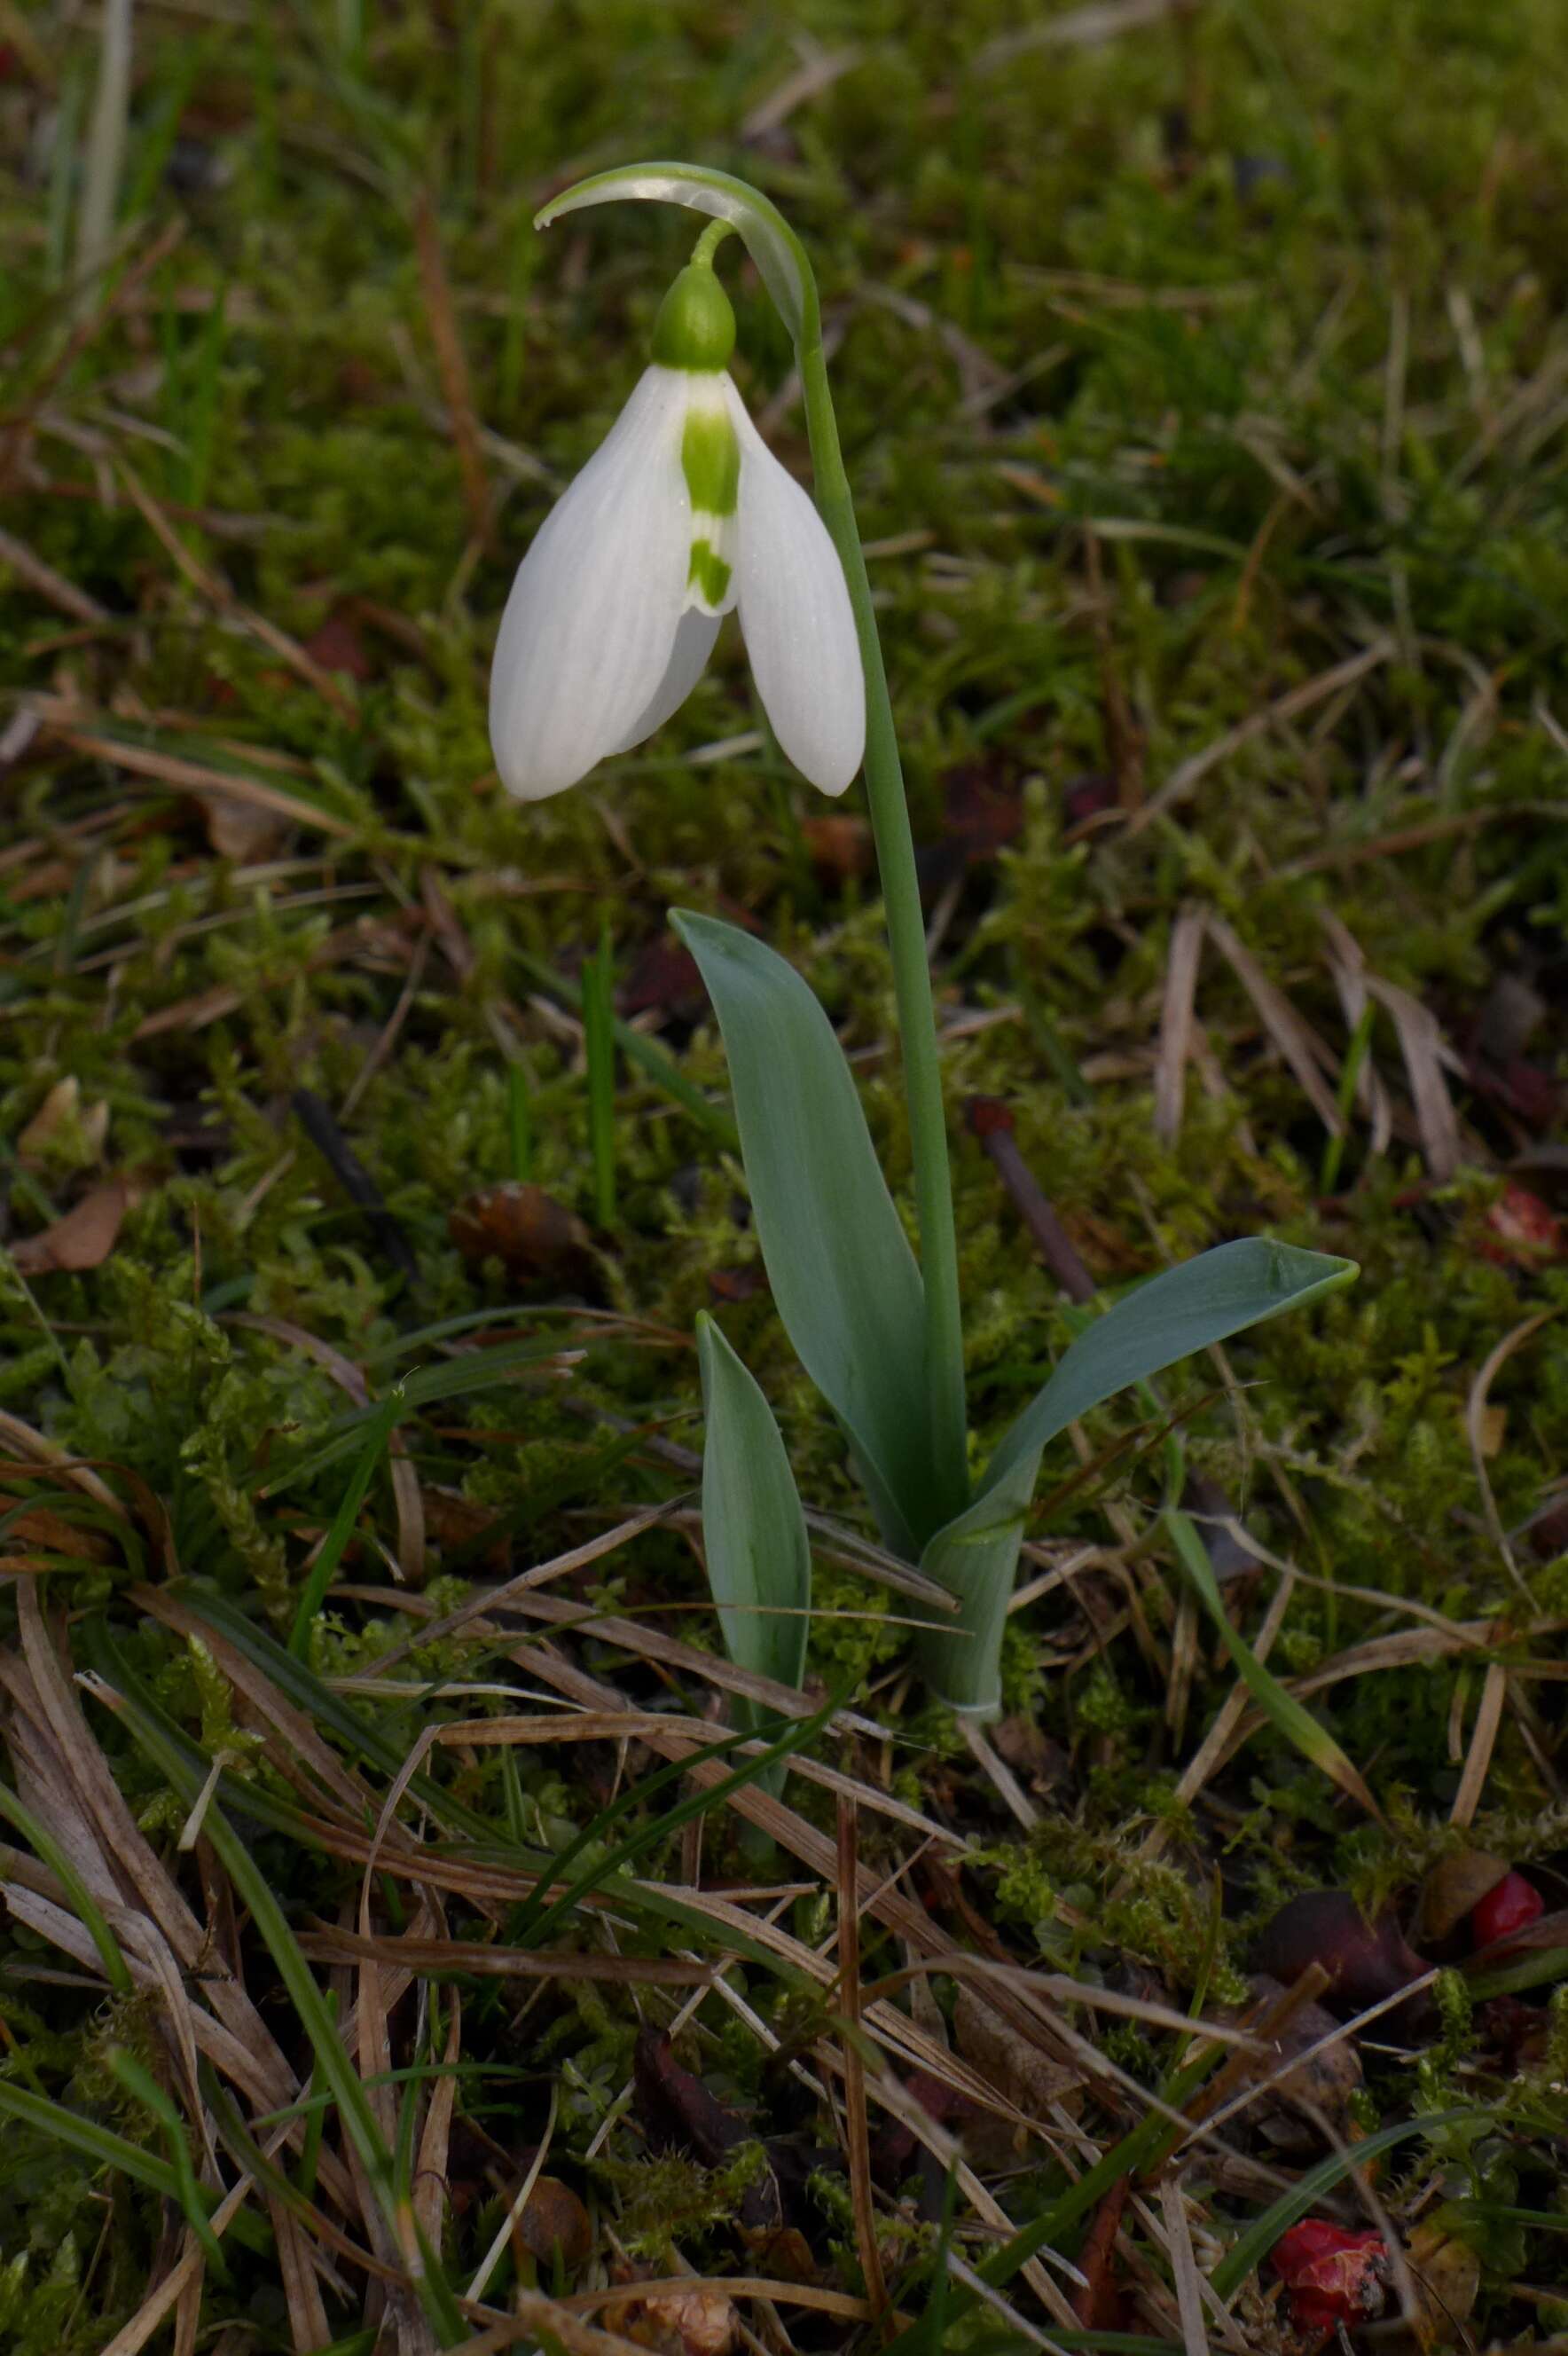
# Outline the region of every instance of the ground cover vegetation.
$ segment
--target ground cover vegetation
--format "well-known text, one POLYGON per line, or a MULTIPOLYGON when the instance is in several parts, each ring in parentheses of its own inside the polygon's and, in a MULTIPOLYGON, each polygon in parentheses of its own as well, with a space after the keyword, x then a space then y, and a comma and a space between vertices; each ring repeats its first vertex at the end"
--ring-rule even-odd
MULTIPOLYGON (((1568 2343, 1568 138, 1552 0, 904 6, 0 5, 0 2340, 25 2352, 728 2348, 1540 2349, 1568 2343), (727 918, 785 953, 827 1007, 902 1212, 911 1183, 891 990, 859 789, 828 803, 771 744, 741 654, 724 639, 682 713, 576 792, 523 809, 500 790, 485 739, 489 655, 513 571, 635 380, 686 222, 651 208, 565 220, 542 240, 535 209, 569 180, 662 153, 738 170, 806 240, 906 760, 933 960, 977 1445, 1003 1431, 1077 1332, 1086 1302, 1214 1244, 1262 1232, 1360 1263, 1359 1280, 1093 1412, 1048 1462, 1003 1652, 1005 1716, 968 1730, 925 1697, 911 1624, 931 1606, 880 1549, 840 1440, 779 1326, 746 1204, 718 1030, 671 904, 727 918), (775 1412, 805 1509, 816 1585, 804 1696, 732 1665, 701 1564, 698 1322, 707 1312, 775 1412)), ((799 388, 763 291, 732 248, 738 380, 771 447, 805 474, 799 388)))

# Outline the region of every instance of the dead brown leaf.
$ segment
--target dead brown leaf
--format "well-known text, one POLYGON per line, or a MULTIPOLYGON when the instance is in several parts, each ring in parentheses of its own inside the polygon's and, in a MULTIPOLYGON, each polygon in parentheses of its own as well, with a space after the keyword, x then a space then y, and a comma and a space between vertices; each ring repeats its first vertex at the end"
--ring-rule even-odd
POLYGON ((14 1266, 26 1278, 56 1272, 86 1272, 101 1265, 114 1247, 125 1214, 140 1194, 128 1180, 121 1176, 95 1188, 69 1212, 39 1234, 20 1239, 11 1247, 14 1266))
POLYGON ((202 812, 209 844, 218 856, 246 863, 273 857, 288 837, 288 822, 272 809, 235 796, 215 792, 202 798, 202 812))
POLYGON ((558 2249, 564 2267, 571 2271, 585 2264, 592 2249, 592 2228, 586 2210, 579 2196, 557 2178, 546 2175, 539 2177, 517 2221, 517 2233, 524 2247, 542 2265, 552 2266, 558 2249))
POLYGON ((452 1240, 471 1264, 498 1258, 509 1278, 518 1283, 581 1283, 592 1271, 592 1239, 583 1223, 539 1186, 509 1180, 477 1190, 453 1207, 447 1220, 452 1240))
POLYGON ((639 2346, 658 2351, 658 2356, 728 2356, 738 2337, 738 2313, 728 2295, 694 2283, 690 2289, 661 2289, 624 2299, 605 2310, 605 2324, 639 2346))
POLYGON ((1414 1936, 1423 1946, 1437 1944, 1448 1938, 1478 1903, 1509 1872, 1508 1861, 1483 1851, 1467 1848, 1441 1858, 1427 1876, 1422 1889, 1414 1923, 1414 1936))
POLYGON ((1480 2264, 1477 2254, 1434 2219, 1420 2222, 1411 2238, 1406 2254, 1417 2297, 1415 2330, 1423 2350, 1431 2351, 1450 2346, 1467 2337, 1462 2329, 1475 2305, 1480 2284, 1480 2264))
POLYGON ((1051 2060, 1008 2022, 975 1987, 965 1981, 959 1985, 953 2022, 959 2050, 965 2060, 1018 2109, 1041 2123, 1051 2116, 1051 2105, 1070 2096, 1082 2083, 1082 2072, 1051 2060))
POLYGON ((107 1102, 101 1101, 81 1109, 80 1083, 74 1075, 68 1075, 51 1087, 41 1106, 16 1138, 16 1160, 25 1166, 36 1167, 45 1159, 52 1143, 72 1121, 90 1159, 98 1159, 106 1140, 110 1119, 107 1102))

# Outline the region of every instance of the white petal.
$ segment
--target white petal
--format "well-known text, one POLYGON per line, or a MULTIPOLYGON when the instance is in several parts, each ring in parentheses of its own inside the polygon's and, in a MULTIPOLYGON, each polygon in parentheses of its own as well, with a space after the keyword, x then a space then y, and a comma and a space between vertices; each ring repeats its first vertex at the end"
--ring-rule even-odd
POLYGON ((568 787, 623 741, 661 688, 683 610, 689 554, 690 507, 679 458, 686 386, 682 373, 653 366, 645 372, 607 439, 545 519, 519 569, 502 619, 491 676, 490 734, 498 769, 507 790, 524 799, 540 799, 568 787))
POLYGON ((626 752, 654 734, 684 702, 706 667, 720 625, 720 617, 692 606, 681 617, 664 678, 650 701, 620 741, 608 749, 616 754, 626 752))
POLYGON ((772 455, 731 386, 731 411, 741 446, 737 568, 741 622, 760 695, 783 751, 811 782, 831 796, 844 792, 861 763, 865 738, 864 681, 848 594, 839 559, 811 498, 772 455))

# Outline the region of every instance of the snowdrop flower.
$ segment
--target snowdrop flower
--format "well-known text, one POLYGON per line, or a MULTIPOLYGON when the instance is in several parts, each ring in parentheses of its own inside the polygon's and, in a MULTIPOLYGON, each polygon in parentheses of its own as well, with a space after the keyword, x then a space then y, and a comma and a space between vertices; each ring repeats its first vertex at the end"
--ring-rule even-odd
POLYGON ((701 677, 724 614, 737 607, 758 691, 781 748, 810 781, 830 796, 843 793, 860 765, 865 741, 864 684, 853 616, 841 563, 812 500, 765 447, 726 369, 734 343, 734 315, 709 262, 711 231, 664 300, 654 332, 653 358, 609 436, 547 518, 520 566, 504 614, 492 669, 489 727, 496 765, 507 790, 523 799, 543 799, 578 782, 598 761, 642 744, 675 712, 701 677))

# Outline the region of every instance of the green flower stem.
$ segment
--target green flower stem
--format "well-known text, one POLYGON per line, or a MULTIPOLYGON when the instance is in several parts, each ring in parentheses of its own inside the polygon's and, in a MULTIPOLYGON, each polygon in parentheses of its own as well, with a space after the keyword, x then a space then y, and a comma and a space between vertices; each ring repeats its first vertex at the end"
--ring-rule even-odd
POLYGON ((540 230, 569 212, 612 200, 677 202, 705 214, 718 226, 702 232, 693 261, 709 263, 727 227, 741 235, 794 342, 803 389, 819 511, 840 558, 853 609, 867 691, 866 779, 884 899, 900 1023, 915 1181, 925 1313, 925 1367, 933 1462, 945 1521, 968 1504, 966 1423, 956 1249, 946 1133, 928 961, 907 803, 869 584, 840 449, 822 342, 819 298, 809 260, 799 240, 771 200, 733 175, 681 162, 648 161, 597 174, 552 198, 535 218, 540 230))
POLYGON ((819 510, 842 563, 856 623, 867 694, 866 784, 880 870, 898 1008, 912 1143, 925 1308, 926 1368, 933 1455, 945 1518, 963 1510, 968 1498, 965 1395, 957 1259, 949 1158, 929 963, 907 799, 873 603, 829 388, 815 286, 810 280, 797 353, 819 510))

